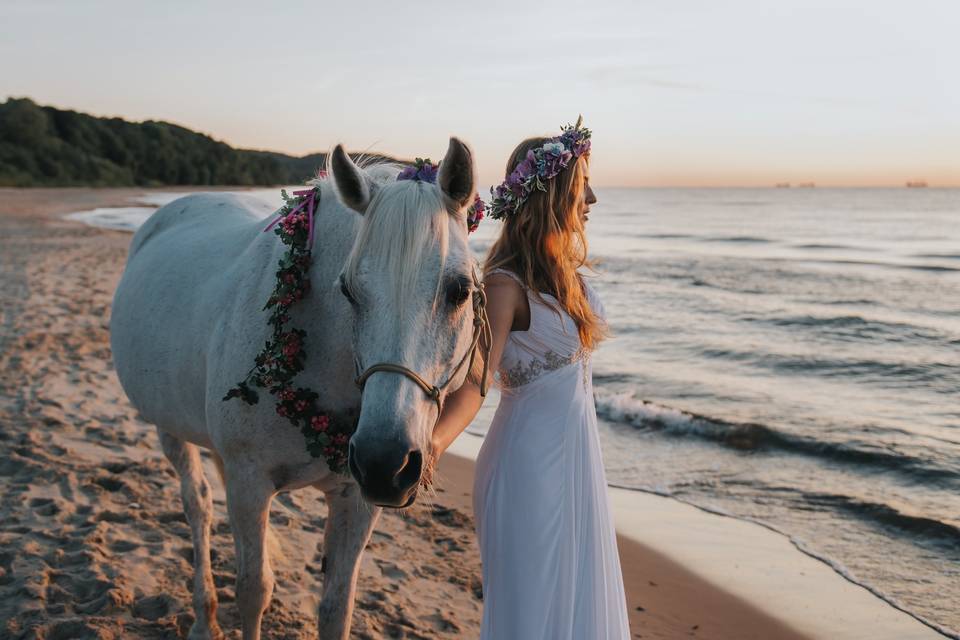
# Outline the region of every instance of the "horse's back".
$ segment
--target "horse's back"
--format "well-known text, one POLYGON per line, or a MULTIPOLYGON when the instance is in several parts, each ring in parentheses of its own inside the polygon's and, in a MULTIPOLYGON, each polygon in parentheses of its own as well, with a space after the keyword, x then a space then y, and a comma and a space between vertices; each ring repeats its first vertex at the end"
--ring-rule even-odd
POLYGON ((226 193, 200 193, 184 196, 171 202, 155 211, 135 233, 129 249, 128 264, 144 245, 160 236, 192 232, 207 233, 221 229, 228 229, 246 221, 263 218, 273 209, 264 202, 247 195, 226 193))
POLYGON ((111 341, 117 374, 129 398, 146 419, 192 440, 202 440, 205 427, 206 353, 212 337, 227 310, 237 264, 253 248, 272 207, 248 196, 215 193, 190 195, 174 201, 155 212, 136 233, 132 241, 124 274, 115 294, 111 323, 111 341))

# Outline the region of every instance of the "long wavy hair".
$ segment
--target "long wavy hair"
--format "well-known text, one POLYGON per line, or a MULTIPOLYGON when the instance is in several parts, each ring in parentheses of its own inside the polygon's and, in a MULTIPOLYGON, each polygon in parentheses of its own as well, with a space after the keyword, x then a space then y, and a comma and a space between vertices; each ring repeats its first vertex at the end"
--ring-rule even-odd
MULTIPOLYGON (((592 312, 578 270, 581 266, 595 272, 595 263, 587 258, 587 241, 579 212, 585 189, 585 166, 589 159, 585 154, 546 183, 546 191, 535 190, 518 211, 506 218, 500 235, 488 252, 484 266, 484 275, 497 268, 505 268, 517 274, 538 299, 556 311, 555 306, 541 296, 541 291, 552 295, 576 323, 582 347, 592 349, 610 333, 607 325, 592 312)), ((506 167, 506 176, 524 159, 528 151, 544 144, 549 138, 533 137, 521 142, 511 154, 506 167)))

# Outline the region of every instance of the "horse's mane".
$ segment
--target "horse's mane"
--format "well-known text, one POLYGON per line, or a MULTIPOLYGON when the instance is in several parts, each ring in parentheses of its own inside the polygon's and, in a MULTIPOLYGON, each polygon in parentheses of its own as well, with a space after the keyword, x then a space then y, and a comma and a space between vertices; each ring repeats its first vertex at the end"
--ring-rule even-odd
POLYGON ((431 247, 438 246, 441 262, 436 283, 433 302, 437 302, 441 281, 440 277, 448 252, 448 229, 449 217, 438 189, 432 184, 410 180, 395 181, 401 167, 393 163, 373 162, 362 168, 378 187, 365 213, 356 239, 344 267, 344 282, 353 295, 361 256, 367 259, 369 266, 394 276, 391 291, 393 307, 399 310, 410 297, 431 247))

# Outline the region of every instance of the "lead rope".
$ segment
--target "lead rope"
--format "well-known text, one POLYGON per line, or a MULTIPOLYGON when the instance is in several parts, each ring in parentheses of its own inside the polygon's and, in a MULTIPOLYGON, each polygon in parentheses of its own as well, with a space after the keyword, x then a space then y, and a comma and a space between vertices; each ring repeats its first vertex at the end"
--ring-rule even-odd
MULTIPOLYGON (((492 333, 486 308, 487 300, 484 283, 478 278, 474 266, 473 275, 476 291, 474 301, 475 306, 474 313, 474 322, 475 332, 478 328, 481 336, 479 342, 485 342, 485 352, 483 356, 483 368, 480 383, 480 397, 485 397, 489 387, 487 378, 490 352, 492 348, 492 333)), ((476 352, 476 348, 471 348, 470 363, 468 367, 468 372, 472 370, 476 352)))

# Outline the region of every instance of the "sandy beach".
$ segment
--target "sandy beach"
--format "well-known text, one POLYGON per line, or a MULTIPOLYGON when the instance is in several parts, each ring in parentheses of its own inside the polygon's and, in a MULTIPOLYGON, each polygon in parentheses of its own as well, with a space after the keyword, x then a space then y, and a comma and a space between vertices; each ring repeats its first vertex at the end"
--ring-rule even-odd
MULTIPOLYGON (((62 214, 95 207, 128 205, 143 189, 0 190, 0 581, 0 638, 184 638, 190 623, 191 545, 174 471, 160 452, 153 427, 140 420, 121 389, 111 366, 108 329, 111 297, 123 267, 130 233, 93 228, 61 219, 62 214)), ((785 639, 819 637, 883 637, 862 626, 870 622, 905 639, 937 635, 821 566, 804 579, 805 565, 772 578, 793 587, 764 601, 759 569, 730 574, 722 564, 695 571, 696 558, 674 555, 636 535, 620 535, 619 545, 634 638, 785 639), (816 623, 831 597, 848 598, 859 611, 847 614, 848 625, 836 635, 822 635, 816 623), (801 595, 796 589, 818 588, 835 596, 801 595), (801 607, 779 606, 777 598, 803 602, 801 607), (713 577, 727 574, 730 586, 713 577)), ((444 457, 437 474, 437 491, 403 512, 386 510, 363 557, 352 634, 356 638, 477 638, 482 610, 481 569, 470 505, 472 470, 468 444, 444 457)), ((326 509, 321 492, 306 490, 277 496, 270 517, 285 555, 274 562, 278 586, 264 620, 265 638, 315 638, 315 610, 321 588, 320 553, 326 509)), ((234 554, 222 489, 214 481, 216 518, 212 547, 215 580, 220 598, 219 620, 229 637, 240 637, 233 594, 234 554)), ((615 498, 618 527, 627 534, 644 512, 618 505, 633 498, 615 498)), ((665 516, 658 521, 659 531, 679 540, 693 520, 671 521, 665 516)), ((785 545, 772 552, 819 564, 785 545)), ((694 543, 709 554, 709 542, 694 543)))

